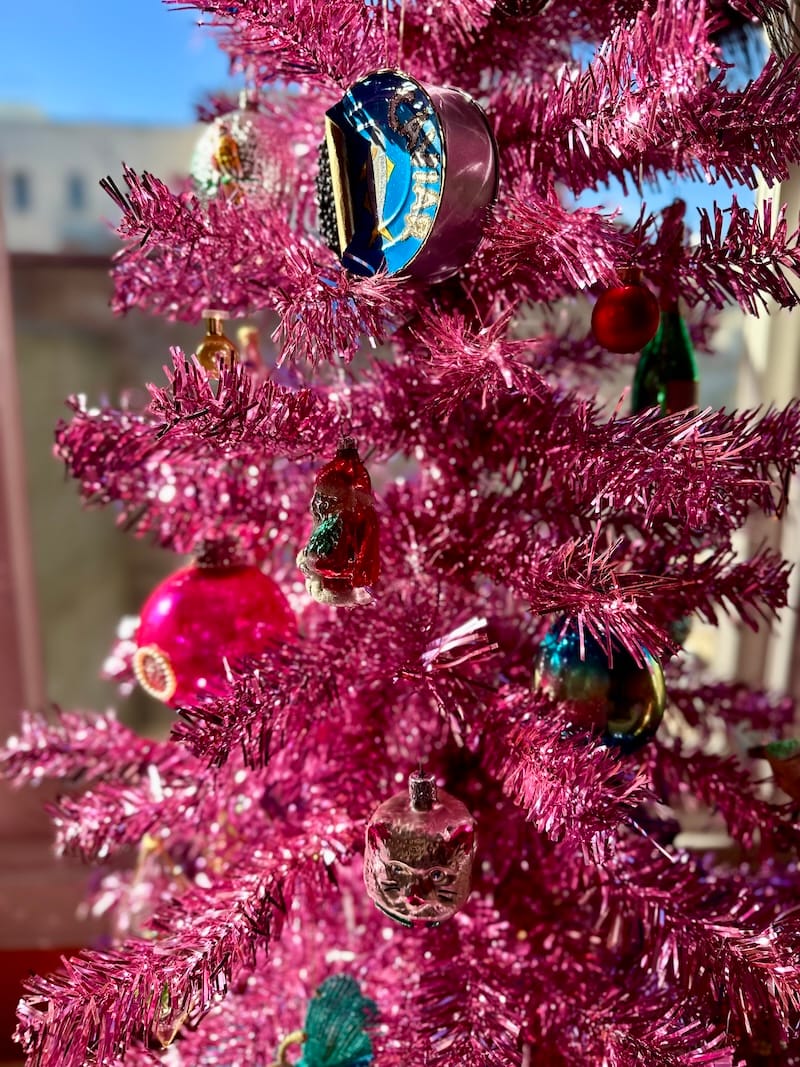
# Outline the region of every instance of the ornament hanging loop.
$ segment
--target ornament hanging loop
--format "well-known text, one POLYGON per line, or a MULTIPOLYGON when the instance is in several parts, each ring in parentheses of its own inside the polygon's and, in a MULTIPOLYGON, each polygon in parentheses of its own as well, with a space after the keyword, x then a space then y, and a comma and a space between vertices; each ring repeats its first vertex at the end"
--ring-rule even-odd
POLYGON ((302 1030, 298 1030, 291 1033, 281 1041, 277 1051, 276 1058, 271 1067, 289 1067, 290 1062, 287 1058, 288 1052, 291 1047, 298 1045, 302 1045, 306 1040, 307 1034, 302 1030))

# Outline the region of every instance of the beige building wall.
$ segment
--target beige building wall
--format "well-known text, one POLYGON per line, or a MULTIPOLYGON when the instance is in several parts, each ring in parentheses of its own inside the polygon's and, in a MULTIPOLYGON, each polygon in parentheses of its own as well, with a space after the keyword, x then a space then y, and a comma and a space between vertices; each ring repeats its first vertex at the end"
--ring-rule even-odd
POLYGON ((117 220, 117 208, 99 186, 99 180, 110 174, 120 185, 123 161, 138 171, 147 170, 166 180, 186 174, 200 126, 166 127, 54 123, 33 109, 0 109, 0 193, 3 197, 7 241, 10 251, 60 252, 66 249, 101 250, 116 247, 116 241, 106 222, 117 220))

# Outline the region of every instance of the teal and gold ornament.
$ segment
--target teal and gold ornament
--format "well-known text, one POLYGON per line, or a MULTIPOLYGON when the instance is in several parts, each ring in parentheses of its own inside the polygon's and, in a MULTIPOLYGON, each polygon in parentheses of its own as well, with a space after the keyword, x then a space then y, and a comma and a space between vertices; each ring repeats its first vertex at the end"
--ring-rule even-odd
POLYGON ((308 1006, 304 1028, 288 1035, 280 1044, 272 1067, 287 1067, 292 1061, 288 1060, 289 1048, 302 1044, 302 1056, 295 1067, 366 1067, 373 1062, 373 1050, 369 1030, 377 1023, 377 1007, 371 999, 364 997, 356 980, 347 975, 338 974, 325 979, 317 989, 308 1006))
POLYGON ((699 375, 692 344, 686 324, 679 311, 677 300, 662 298, 662 307, 658 329, 654 338, 642 349, 634 377, 632 396, 632 413, 636 414, 650 407, 660 407, 663 414, 667 415, 697 407, 699 375))
POLYGON ((641 663, 617 641, 611 641, 613 656, 611 663, 604 647, 584 629, 582 635, 577 625, 562 617, 553 625, 541 643, 534 671, 534 685, 554 700, 567 706, 569 717, 575 727, 594 730, 604 743, 627 752, 634 751, 653 737, 662 719, 666 701, 665 680, 660 662, 644 647, 639 648, 641 663))

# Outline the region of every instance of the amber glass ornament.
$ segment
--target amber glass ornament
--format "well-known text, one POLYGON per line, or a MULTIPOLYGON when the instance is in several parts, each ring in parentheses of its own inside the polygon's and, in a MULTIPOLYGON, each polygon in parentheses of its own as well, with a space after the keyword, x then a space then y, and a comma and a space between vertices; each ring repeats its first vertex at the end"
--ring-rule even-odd
POLYGON ((351 607, 371 603, 373 598, 369 588, 376 582, 380 574, 379 533, 369 474, 361 461, 353 438, 345 438, 331 461, 317 473, 311 507, 314 525, 306 545, 297 556, 297 564, 305 576, 307 592, 320 603, 351 607))
POLYGON ((607 290, 598 297, 592 313, 592 329, 597 342, 614 353, 631 353, 641 350, 655 335, 658 329, 660 317, 659 303, 655 295, 641 280, 641 273, 635 268, 622 272, 623 284, 607 290))
POLYGON ((567 705, 570 718, 575 726, 596 731, 605 743, 629 752, 638 748, 653 737, 662 719, 666 701, 666 690, 661 664, 648 650, 641 648, 641 664, 621 645, 612 642, 613 662, 609 663, 607 652, 584 628, 582 657, 581 652, 581 635, 577 625, 560 618, 550 629, 541 643, 534 671, 534 685, 556 701, 567 705))
POLYGON ((438 790, 433 776, 414 771, 408 779, 408 791, 398 794, 381 804, 372 815, 367 826, 364 871, 366 890, 380 910, 403 925, 435 924, 452 916, 469 898, 472 863, 476 848, 475 821, 464 804, 450 794, 438 790))
POLYGON ((222 367, 229 368, 237 362, 238 356, 236 345, 225 335, 223 326, 224 316, 220 312, 209 310, 206 314, 206 334, 194 353, 200 364, 212 378, 218 378, 222 367))
POLYGON ((237 339, 241 363, 255 376, 266 376, 267 372, 261 350, 259 332, 256 327, 248 325, 237 328, 237 339))

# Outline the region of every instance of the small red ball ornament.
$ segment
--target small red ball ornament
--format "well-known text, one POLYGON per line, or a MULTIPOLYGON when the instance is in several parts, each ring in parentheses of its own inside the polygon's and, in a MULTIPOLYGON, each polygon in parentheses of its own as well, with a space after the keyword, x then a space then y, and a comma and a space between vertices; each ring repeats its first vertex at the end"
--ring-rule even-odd
POLYGON ((639 270, 631 270, 623 274, 624 284, 610 289, 600 295, 594 307, 592 315, 592 330, 597 341, 610 351, 617 353, 632 353, 640 350, 656 335, 660 319, 660 310, 658 300, 652 291, 642 283, 639 270))
POLYGON ((178 571, 156 587, 142 608, 133 663, 137 680, 149 694, 172 706, 189 705, 225 695, 230 690, 225 665, 247 656, 255 656, 296 633, 296 621, 283 594, 275 582, 257 568, 249 565, 209 565, 193 564, 178 571))

